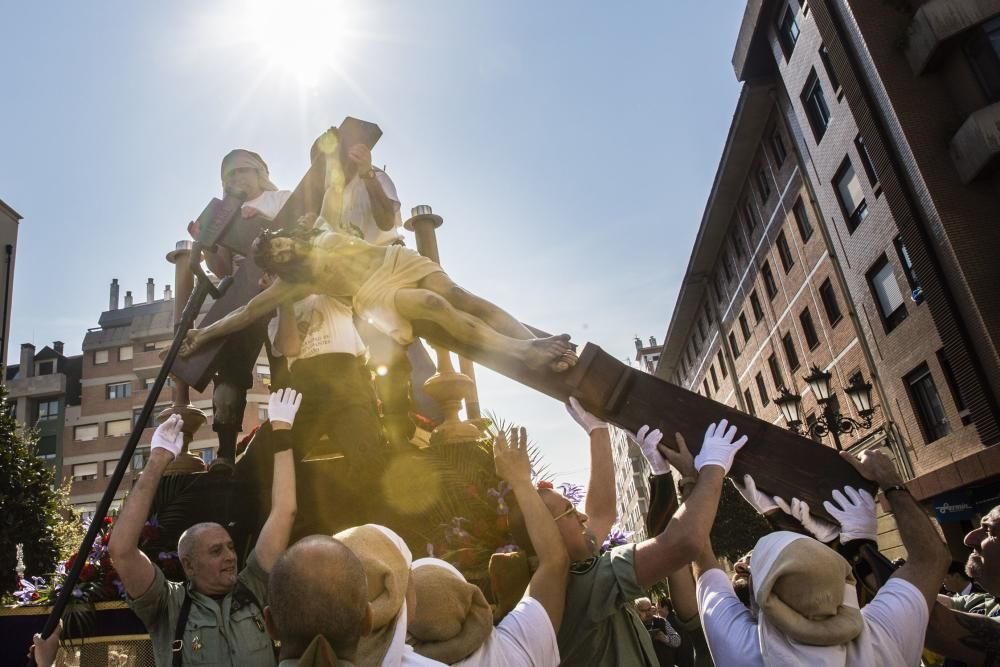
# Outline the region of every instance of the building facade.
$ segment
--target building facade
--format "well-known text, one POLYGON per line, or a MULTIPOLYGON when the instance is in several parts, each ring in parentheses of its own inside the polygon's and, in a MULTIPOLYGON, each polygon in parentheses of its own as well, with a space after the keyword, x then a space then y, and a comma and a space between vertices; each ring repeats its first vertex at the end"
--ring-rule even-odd
MULTIPOLYGON (((6 365, 9 345, 9 335, 12 304, 13 284, 19 224, 22 216, 7 204, 0 199, 0 257, 2 261, 0 265, 0 280, 2 284, 0 291, 0 336, 0 363, 6 365)), ((0 379, 6 377, 0 374, 0 379)))
MULTIPOLYGON (((759 0, 748 3, 732 62, 744 86, 657 369, 659 376, 772 422, 783 424, 774 402, 782 387, 802 396, 802 417, 807 425, 823 413, 802 377, 813 367, 831 373, 840 413, 864 421, 842 391, 858 379, 873 384, 876 410, 871 427, 843 436, 841 445, 854 452, 887 443, 916 498, 936 508, 950 546, 961 557, 961 537, 976 509, 994 501, 1000 491, 1000 442, 997 341, 1000 304, 992 295, 1000 270, 988 251, 1000 240, 998 178, 991 156, 982 155, 984 144, 966 141, 970 123, 979 127, 997 99, 990 76, 1000 77, 1000 57, 993 36, 1000 2, 871 3, 848 0, 759 0)), ((886 522, 883 549, 897 547, 886 522)))
MULTIPOLYGON (((81 378, 81 399, 78 406, 71 406, 66 413, 62 466, 63 476, 73 481, 69 501, 85 512, 93 509, 103 493, 132 431, 141 427, 143 433, 129 472, 119 487, 116 502, 120 501, 145 463, 156 417, 172 404, 170 382, 164 387, 150 421, 139 425, 138 418, 161 366, 160 354, 172 343, 174 324, 174 302, 168 285, 161 299, 155 299, 153 280, 147 282, 146 302, 135 304, 130 291, 126 293, 123 307, 119 307, 119 286, 116 279, 111 283, 109 309, 101 314, 97 327, 88 331, 82 343, 81 378)), ((270 370, 263 355, 254 371, 254 385, 248 392, 244 428, 248 431, 266 419, 270 370)), ((208 421, 195 435, 189 449, 210 464, 217 449, 217 438, 211 429, 212 409, 210 384, 204 393, 191 390, 190 403, 207 413, 208 421)))
POLYGON ((649 507, 649 491, 647 479, 650 473, 649 467, 637 445, 632 441, 624 430, 614 426, 608 426, 612 447, 612 454, 615 473, 617 522, 624 532, 632 534, 630 539, 636 543, 646 539, 645 520, 649 507))
POLYGON ((37 455, 52 466, 58 480, 61 476, 61 468, 66 414, 69 409, 79 406, 81 390, 81 373, 82 355, 68 357, 63 354, 64 346, 61 341, 56 341, 50 346, 45 346, 38 352, 32 343, 21 344, 20 363, 6 367, 5 377, 8 393, 7 408, 21 424, 36 429, 38 434, 37 455))

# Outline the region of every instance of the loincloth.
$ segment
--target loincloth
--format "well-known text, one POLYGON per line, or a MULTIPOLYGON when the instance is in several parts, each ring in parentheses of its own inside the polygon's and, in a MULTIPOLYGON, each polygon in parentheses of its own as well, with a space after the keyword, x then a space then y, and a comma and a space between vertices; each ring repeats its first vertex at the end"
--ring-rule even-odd
POLYGON ((360 317, 402 345, 407 345, 414 339, 411 323, 398 312, 395 302, 396 293, 401 289, 416 288, 419 281, 431 274, 443 271, 438 264, 416 253, 401 246, 388 246, 385 252, 383 263, 362 285, 353 299, 353 308, 360 317))

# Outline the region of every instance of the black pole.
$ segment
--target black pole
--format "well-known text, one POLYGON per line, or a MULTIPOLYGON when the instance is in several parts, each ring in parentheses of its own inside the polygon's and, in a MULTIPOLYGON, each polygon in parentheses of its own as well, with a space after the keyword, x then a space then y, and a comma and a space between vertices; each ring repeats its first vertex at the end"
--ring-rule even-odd
MULTIPOLYGON (((73 565, 67 574, 61 591, 52 610, 47 618, 41 634, 43 638, 48 638, 56 627, 68 602, 89 552, 127 469, 142 434, 142 428, 133 428, 132 432, 102 498, 98 504, 88 530, 74 559, 73 565)), ((225 277, 216 289, 207 278, 199 277, 197 284, 188 301, 177 324, 173 341, 136 423, 141 424, 148 423, 170 369, 178 354, 184 338, 191 327, 206 297, 210 293, 217 297, 228 289, 232 277, 225 277)))
POLYGON ((834 412, 832 407, 833 401, 831 397, 824 406, 824 417, 827 423, 828 429, 832 434, 837 451, 843 451, 840 439, 840 415, 834 412))
MULTIPOLYGON (((6 272, 4 286, 4 301, 2 319, 0 322, 0 328, 3 328, 0 332, 0 349, 6 356, 7 336, 7 318, 10 296, 10 279, 13 247, 11 243, 5 246, 6 258, 6 272)), ((0 360, 0 368, 6 367, 6 358, 0 360)))

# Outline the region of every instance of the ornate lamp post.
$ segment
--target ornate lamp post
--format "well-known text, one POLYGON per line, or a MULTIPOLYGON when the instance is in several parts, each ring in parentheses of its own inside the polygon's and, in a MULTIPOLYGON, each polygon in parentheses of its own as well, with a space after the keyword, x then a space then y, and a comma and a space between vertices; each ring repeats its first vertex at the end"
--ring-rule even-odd
POLYGON ((822 439, 828 434, 832 435, 837 449, 842 450, 840 435, 871 428, 874 409, 872 402, 872 385, 864 381, 860 376, 856 376, 844 390, 862 419, 857 420, 838 412, 835 407, 835 394, 832 390, 830 373, 813 366, 810 374, 804 378, 822 408, 822 415, 803 429, 801 418, 801 396, 792 393, 785 387, 779 387, 780 394, 774 401, 791 431, 822 439))

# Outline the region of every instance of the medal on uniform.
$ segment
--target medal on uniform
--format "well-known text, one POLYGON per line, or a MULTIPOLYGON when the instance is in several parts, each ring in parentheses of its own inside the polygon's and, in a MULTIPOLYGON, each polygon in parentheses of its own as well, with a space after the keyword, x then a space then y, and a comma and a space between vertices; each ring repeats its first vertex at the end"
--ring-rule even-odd
POLYGON ((195 636, 191 642, 191 647, 193 651, 199 651, 203 648, 203 644, 198 636, 195 636))
POLYGON ((253 620, 258 630, 263 633, 265 630, 264 626, 261 620, 257 615, 253 616, 253 620))

